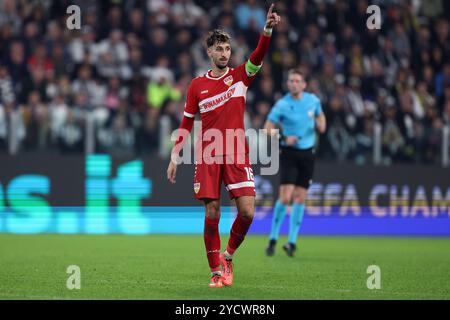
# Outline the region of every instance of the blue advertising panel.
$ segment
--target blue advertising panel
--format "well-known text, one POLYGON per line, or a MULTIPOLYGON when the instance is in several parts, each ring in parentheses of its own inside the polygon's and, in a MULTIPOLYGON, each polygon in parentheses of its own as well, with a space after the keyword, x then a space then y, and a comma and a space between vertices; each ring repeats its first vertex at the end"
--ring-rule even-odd
MULTIPOLYGON (((165 177, 167 162, 156 158, 130 159, 111 159, 110 155, 70 156, 60 156, 9 157, 1 157, 2 169, 0 175, 0 233, 81 233, 104 234, 111 233, 134 234, 167 233, 203 233, 204 210, 202 204, 193 198, 193 166, 183 165, 178 169, 177 184, 171 185, 165 177)), ((425 236, 450 236, 450 170, 434 167, 364 167, 348 165, 317 164, 313 185, 309 189, 304 221, 299 232, 314 235, 392 235, 425 236)), ((268 235, 272 218, 272 207, 277 197, 278 177, 256 175, 257 208, 250 233, 268 235)), ((220 231, 224 234, 228 233, 236 213, 234 205, 230 202, 226 191, 222 190, 222 201, 220 231)), ((282 235, 288 232, 289 210, 281 229, 282 235)))

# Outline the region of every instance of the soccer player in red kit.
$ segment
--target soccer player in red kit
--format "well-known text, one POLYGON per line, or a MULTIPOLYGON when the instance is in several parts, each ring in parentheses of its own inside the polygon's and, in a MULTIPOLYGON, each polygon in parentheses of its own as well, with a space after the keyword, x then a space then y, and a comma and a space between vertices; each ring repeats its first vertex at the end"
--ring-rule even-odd
POLYGON ((268 10, 266 23, 256 48, 251 54, 248 60, 234 69, 228 66, 231 54, 230 35, 220 30, 212 31, 206 41, 208 55, 211 60, 212 68, 205 74, 192 80, 188 89, 184 113, 178 137, 172 152, 172 157, 167 170, 167 177, 170 182, 175 183, 177 164, 175 160, 179 154, 193 126, 195 114, 200 113, 202 128, 199 144, 201 151, 197 153, 194 181, 195 198, 203 201, 205 206, 204 241, 211 274, 210 287, 232 286, 233 277, 233 254, 243 241, 252 222, 254 214, 255 188, 251 166, 248 154, 248 147, 244 132, 244 116, 246 92, 262 65, 264 56, 267 52, 273 28, 281 21, 280 16, 272 11, 274 7, 273 3, 268 10), (238 213, 230 232, 230 237, 225 251, 220 254, 220 239, 218 227, 220 215, 220 188, 223 180, 231 199, 235 199, 238 213))

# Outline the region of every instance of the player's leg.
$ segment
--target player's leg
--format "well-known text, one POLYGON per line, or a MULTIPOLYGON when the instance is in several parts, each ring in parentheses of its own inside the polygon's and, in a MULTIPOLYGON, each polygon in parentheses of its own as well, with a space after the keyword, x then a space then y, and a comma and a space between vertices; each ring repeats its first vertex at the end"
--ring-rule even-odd
POLYGON ((231 199, 236 199, 236 205, 238 213, 232 226, 230 232, 230 237, 225 251, 221 256, 221 260, 223 275, 223 284, 231 287, 233 279, 233 266, 232 261, 233 255, 242 243, 246 235, 253 220, 255 207, 255 189, 253 173, 248 155, 243 163, 238 162, 224 165, 224 182, 229 193, 231 199))
POLYGON ((280 229, 284 219, 288 207, 292 202, 292 198, 298 173, 298 168, 296 160, 296 152, 285 148, 280 151, 280 183, 279 196, 274 207, 271 230, 269 237, 269 243, 266 249, 266 255, 271 256, 274 254, 276 245, 279 235, 280 229))
POLYGON ((218 287, 222 286, 220 264, 220 236, 218 227, 220 219, 220 201, 217 199, 204 199, 205 212, 204 233, 204 240, 207 256, 208 261, 211 272, 211 280, 210 287, 218 287))
POLYGON ((297 236, 303 219, 307 194, 307 191, 312 181, 314 165, 314 150, 305 150, 301 152, 298 161, 299 173, 297 177, 296 186, 294 190, 293 200, 293 204, 290 218, 288 239, 288 243, 283 247, 287 254, 292 257, 296 249, 297 236))
POLYGON ((231 229, 229 242, 227 246, 226 255, 228 255, 230 258, 242 242, 253 220, 255 205, 255 188, 253 172, 248 155, 235 155, 235 163, 228 163, 224 165, 224 173, 223 177, 226 188, 229 192, 231 199, 235 199, 238 213, 231 229), (244 156, 244 159, 237 158, 240 156, 244 156))
POLYGON ((220 267, 220 236, 218 227, 220 218, 220 191, 221 169, 219 164, 207 164, 203 162, 196 165, 194 179, 194 187, 195 197, 204 202, 205 210, 204 233, 204 241, 208 262, 211 272, 211 280, 210 287, 222 287, 220 267))
POLYGON ((255 196, 241 196, 236 199, 236 205, 238 213, 230 231, 230 236, 225 253, 225 257, 231 259, 234 253, 244 240, 244 239, 253 220, 255 208, 255 196))
POLYGON ((221 262, 223 274, 223 284, 227 286, 231 286, 233 282, 233 265, 232 260, 235 252, 243 242, 253 220, 255 204, 255 196, 241 196, 235 199, 238 212, 230 231, 230 237, 225 251, 221 256, 221 262))

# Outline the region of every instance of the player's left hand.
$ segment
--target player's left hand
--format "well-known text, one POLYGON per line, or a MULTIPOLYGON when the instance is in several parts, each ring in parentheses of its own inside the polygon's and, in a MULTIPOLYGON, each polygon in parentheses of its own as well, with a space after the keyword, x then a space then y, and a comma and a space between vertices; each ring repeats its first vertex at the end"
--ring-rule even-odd
POLYGON ((281 19, 281 18, 277 13, 273 12, 274 4, 271 4, 271 5, 267 13, 266 21, 266 25, 268 28, 272 28, 280 23, 281 19))
POLYGON ((170 162, 167 171, 167 178, 172 184, 176 183, 176 179, 177 165, 175 162, 171 161, 170 162))

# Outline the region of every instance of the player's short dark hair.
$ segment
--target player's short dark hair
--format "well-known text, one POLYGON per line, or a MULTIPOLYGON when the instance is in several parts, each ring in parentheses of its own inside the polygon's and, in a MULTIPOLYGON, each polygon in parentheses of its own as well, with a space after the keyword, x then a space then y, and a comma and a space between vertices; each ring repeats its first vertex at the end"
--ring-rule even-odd
POLYGON ((288 70, 288 76, 292 74, 296 74, 300 75, 305 82, 307 81, 306 75, 304 71, 303 71, 299 68, 293 68, 288 70))
POLYGON ((218 29, 214 29, 214 30, 209 32, 209 35, 206 40, 206 44, 208 48, 212 46, 217 43, 229 43, 231 39, 231 36, 226 32, 222 30, 218 29))

